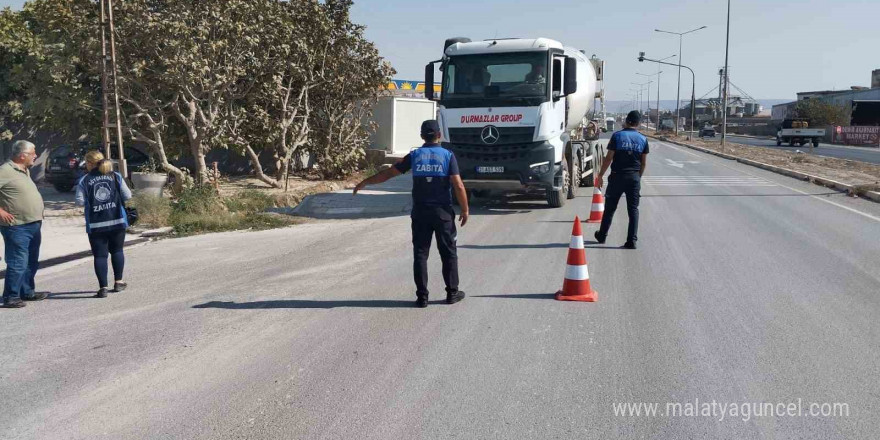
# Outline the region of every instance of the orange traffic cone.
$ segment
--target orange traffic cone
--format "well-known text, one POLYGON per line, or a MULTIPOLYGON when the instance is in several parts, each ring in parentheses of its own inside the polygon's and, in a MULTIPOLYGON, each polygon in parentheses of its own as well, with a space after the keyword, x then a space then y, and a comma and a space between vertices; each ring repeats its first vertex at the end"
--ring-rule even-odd
POLYGON ((602 221, 604 210, 604 197, 600 189, 596 187, 594 187, 590 216, 587 222, 590 223, 599 223, 602 221))
POLYGON ((584 247, 584 242, 579 218, 576 216, 573 228, 567 263, 563 289, 556 293, 556 300, 596 302, 597 298, 597 293, 592 289, 590 284, 587 264, 584 247))

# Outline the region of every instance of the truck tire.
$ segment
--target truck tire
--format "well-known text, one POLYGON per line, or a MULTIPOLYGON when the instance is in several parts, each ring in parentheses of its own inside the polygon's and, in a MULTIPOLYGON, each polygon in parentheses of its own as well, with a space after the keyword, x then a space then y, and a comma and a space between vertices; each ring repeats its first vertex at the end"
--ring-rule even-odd
MULTIPOLYGON (((595 177, 599 170, 601 166, 600 161, 601 161, 602 153, 598 144, 595 150, 596 151, 592 151, 592 158, 590 166, 592 167, 592 173, 587 177, 581 179, 580 184, 581 187, 590 187, 594 186, 595 177)), ((583 166, 582 169, 583 172, 583 166)))
POLYGON ((547 201, 549 206, 553 208, 559 208, 564 206, 569 186, 568 165, 564 157, 561 165, 562 171, 562 188, 555 190, 552 187, 547 189, 547 201))
POLYGON ((581 173, 580 158, 576 155, 572 155, 572 164, 568 174, 569 174, 569 180, 568 189, 566 192, 566 198, 570 200, 576 198, 576 190, 580 185, 580 171, 581 173))
POLYGON ((781 139, 777 139, 776 141, 776 145, 779 146, 783 145, 782 144, 782 140, 781 139))
POLYGON ((57 191, 61 193, 66 193, 72 191, 72 190, 75 185, 76 184, 58 183, 54 183, 53 186, 56 190, 57 191))
POLYGON ((795 146, 795 142, 793 139, 788 141, 789 146, 795 146))
POLYGON ((817 139, 813 139, 813 144, 814 148, 818 148, 819 146, 819 140, 817 139))

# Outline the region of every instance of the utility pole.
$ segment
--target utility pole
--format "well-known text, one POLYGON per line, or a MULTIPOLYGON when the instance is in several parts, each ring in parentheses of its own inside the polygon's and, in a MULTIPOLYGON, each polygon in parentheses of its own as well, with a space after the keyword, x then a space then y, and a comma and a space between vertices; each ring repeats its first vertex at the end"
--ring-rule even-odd
POLYGON ((111 160, 111 136, 115 136, 119 171, 123 177, 128 177, 128 173, 123 146, 122 122, 119 102, 115 45, 115 28, 113 22, 113 0, 99 0, 101 24, 102 54, 102 96, 103 118, 102 130, 104 154, 107 160, 111 160))
POLYGON ((722 128, 721 149, 724 150, 726 143, 727 122, 728 106, 728 95, 729 73, 728 65, 729 57, 729 46, 730 24, 730 0, 728 0, 727 23, 727 29, 724 72, 724 87, 723 110, 723 123, 722 128))

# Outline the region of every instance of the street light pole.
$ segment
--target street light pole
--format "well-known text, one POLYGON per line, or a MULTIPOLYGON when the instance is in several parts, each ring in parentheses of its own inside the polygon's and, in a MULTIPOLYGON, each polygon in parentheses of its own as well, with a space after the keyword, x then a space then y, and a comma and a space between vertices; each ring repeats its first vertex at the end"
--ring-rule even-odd
POLYGON ((639 111, 642 115, 642 97, 644 97, 643 90, 646 85, 648 89, 648 95, 647 99, 648 103, 648 112, 650 112, 650 84, 654 81, 650 81, 645 83, 638 83, 632 82, 631 84, 639 86, 639 92, 640 96, 639 105, 639 111))
POLYGON ((657 60, 646 58, 644 52, 640 52, 638 59, 639 63, 640 62, 648 61, 666 65, 682 67, 689 70, 692 75, 692 88, 691 111, 691 129, 688 135, 687 139, 690 140, 691 133, 693 132, 693 128, 695 115, 695 76, 694 72, 690 67, 680 64, 674 64, 666 62, 661 60, 657 60))
POLYGON ((728 8, 727 15, 727 30, 725 54, 724 77, 723 119, 721 145, 722 152, 724 150, 726 142, 727 116, 728 112, 728 95, 729 73, 728 67, 729 53, 730 16, 730 0, 727 3, 728 8))
POLYGON ((679 50, 678 88, 676 98, 675 132, 677 137, 679 133, 678 126, 678 121, 680 117, 680 102, 681 70, 682 54, 683 36, 690 33, 704 29, 708 26, 702 26, 702 27, 694 29, 681 33, 655 29, 655 32, 667 33, 679 36, 680 41, 679 50))

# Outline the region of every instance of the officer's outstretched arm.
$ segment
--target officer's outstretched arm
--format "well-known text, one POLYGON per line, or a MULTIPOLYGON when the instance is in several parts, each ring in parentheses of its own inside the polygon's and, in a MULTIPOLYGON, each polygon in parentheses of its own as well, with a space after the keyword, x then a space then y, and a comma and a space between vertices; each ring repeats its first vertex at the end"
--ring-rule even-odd
POLYGON ((467 222, 469 215, 469 209, 466 191, 460 175, 451 175, 450 178, 454 193, 461 209, 460 220, 461 226, 464 226, 467 222))
POLYGON ((362 181, 356 185, 353 191, 355 195, 367 185, 373 185, 382 183, 388 180, 401 174, 401 173, 396 167, 392 166, 362 181))

